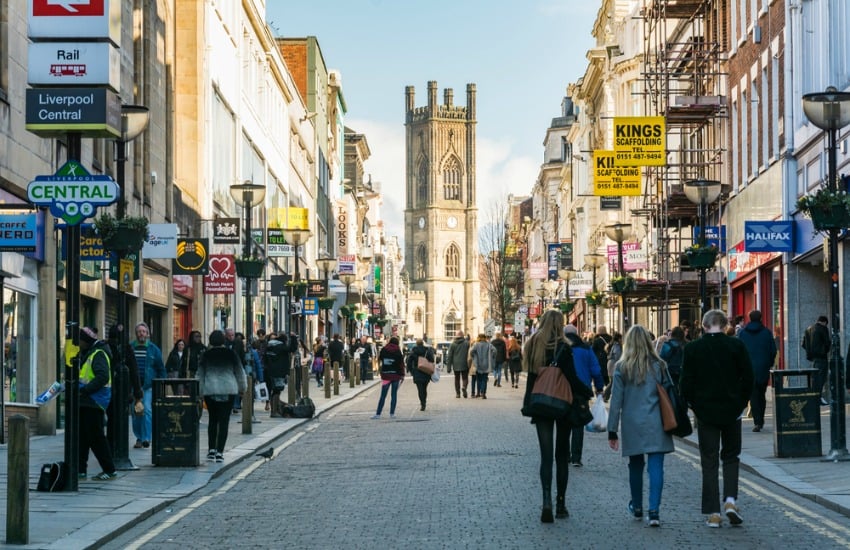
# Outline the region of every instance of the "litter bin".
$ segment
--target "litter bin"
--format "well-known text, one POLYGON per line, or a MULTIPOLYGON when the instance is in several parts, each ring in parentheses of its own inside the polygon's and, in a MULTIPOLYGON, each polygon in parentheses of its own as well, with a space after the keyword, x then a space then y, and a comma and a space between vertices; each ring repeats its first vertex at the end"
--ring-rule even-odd
POLYGON ((774 449, 776 457, 809 457, 822 456, 820 401, 820 393, 814 386, 817 369, 797 369, 793 370, 771 370, 774 393, 774 410, 775 428, 774 449))
POLYGON ((198 466, 200 462, 199 435, 200 401, 198 379, 154 379, 152 386, 152 463, 157 466, 198 466))

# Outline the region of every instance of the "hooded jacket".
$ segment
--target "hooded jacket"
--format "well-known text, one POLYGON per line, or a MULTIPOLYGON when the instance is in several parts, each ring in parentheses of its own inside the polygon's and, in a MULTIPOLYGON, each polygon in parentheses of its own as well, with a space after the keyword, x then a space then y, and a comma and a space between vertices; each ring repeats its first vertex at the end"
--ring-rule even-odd
POLYGON ((770 375, 770 370, 773 366, 777 351, 775 341, 771 331, 764 326, 761 322, 749 322, 740 333, 738 337, 745 345, 751 361, 754 375, 754 380, 756 384, 763 385, 767 383, 770 375))
POLYGON ((577 334, 568 333, 564 335, 572 349, 574 365, 577 377, 587 386, 591 388, 591 380, 597 392, 601 392, 604 386, 600 365, 593 350, 585 343, 581 339, 577 334))
POLYGON ((387 380, 392 381, 404 379, 404 356, 398 345, 392 342, 388 342, 381 350, 378 356, 378 360, 380 367, 380 371, 382 380, 387 380))
POLYGON ((468 356, 469 352, 469 343, 465 337, 456 337, 454 341, 451 343, 447 352, 445 362, 449 371, 464 372, 469 370, 468 356))

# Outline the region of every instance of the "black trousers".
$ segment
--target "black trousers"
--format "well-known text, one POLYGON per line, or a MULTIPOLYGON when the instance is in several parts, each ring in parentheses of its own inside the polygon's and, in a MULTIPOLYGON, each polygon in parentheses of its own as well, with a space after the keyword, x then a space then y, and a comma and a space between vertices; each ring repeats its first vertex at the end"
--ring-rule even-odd
POLYGON ((209 414, 208 435, 208 449, 217 451, 223 454, 227 438, 231 412, 233 406, 234 396, 230 396, 226 401, 216 401, 209 397, 203 397, 209 414))
POLYGON ((572 428, 566 420, 546 420, 537 418, 535 422, 541 455, 539 475, 544 493, 551 490, 552 480, 553 456, 556 469, 556 496, 560 498, 565 497, 568 482, 570 450, 569 446, 570 434, 572 428))
POLYGON ((742 441, 741 430, 742 423, 740 419, 724 426, 713 426, 701 421, 697 421, 697 427, 702 475, 702 513, 707 514, 720 513, 721 503, 719 488, 719 467, 722 460, 723 476, 723 501, 729 496, 737 500, 738 494, 739 466, 742 441))
POLYGON ((766 407, 766 402, 767 380, 763 383, 754 383, 750 399, 751 413, 755 426, 763 427, 764 423, 764 418, 766 407))
POLYGON ((415 384, 417 388, 419 400, 422 407, 426 407, 427 395, 427 388, 430 381, 416 381, 415 384))
POLYGON ((462 382, 462 388, 464 391, 467 390, 469 377, 468 370, 460 371, 454 370, 455 383, 455 387, 456 393, 461 393, 461 380, 462 382))
POLYGON ((104 433, 104 411, 99 408, 80 406, 79 411, 79 460, 78 473, 87 473, 87 465, 89 450, 93 452, 103 472, 114 473, 115 469, 110 448, 104 433))

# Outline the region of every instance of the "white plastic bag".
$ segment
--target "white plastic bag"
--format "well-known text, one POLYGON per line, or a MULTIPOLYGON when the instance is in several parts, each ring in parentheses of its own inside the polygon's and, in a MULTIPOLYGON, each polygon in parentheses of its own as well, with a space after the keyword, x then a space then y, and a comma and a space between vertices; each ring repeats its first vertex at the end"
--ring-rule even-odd
POLYGON ((604 401, 601 397, 597 397, 591 408, 591 412, 593 415, 593 419, 586 427, 586 431, 593 432, 603 432, 607 431, 608 415, 604 401))
POLYGON ((431 376, 431 381, 435 383, 439 382, 440 378, 440 374, 441 368, 438 366, 439 367, 435 368, 434 372, 431 376))

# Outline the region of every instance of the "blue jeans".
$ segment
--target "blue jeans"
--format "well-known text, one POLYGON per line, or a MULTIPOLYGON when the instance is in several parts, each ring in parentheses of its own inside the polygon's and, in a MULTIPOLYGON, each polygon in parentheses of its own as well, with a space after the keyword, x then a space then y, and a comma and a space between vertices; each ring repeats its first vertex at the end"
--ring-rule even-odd
POLYGON ((494 384, 499 385, 501 384, 502 373, 503 363, 501 362, 496 362, 493 370, 494 380, 494 384))
POLYGON ((476 373, 477 383, 477 387, 478 395, 481 396, 486 395, 488 378, 489 373, 476 373))
MULTIPOLYGON (((648 464, 647 469, 649 477, 649 511, 659 511, 661 500, 663 480, 664 453, 648 453, 648 464)), ((645 462, 645 458, 643 454, 629 456, 629 480, 632 503, 636 509, 642 509, 643 495, 642 496, 643 482, 643 473, 645 462)))
POLYGON ((133 432, 137 440, 150 442, 152 438, 152 387, 144 390, 143 394, 144 412, 142 416, 131 414, 132 420, 132 426, 133 432))
POLYGON ((392 387, 390 410, 390 414, 395 414, 395 412, 397 401, 397 396, 400 380, 394 380, 387 384, 382 384, 380 397, 377 409, 376 414, 380 415, 384 406, 388 390, 392 387))

